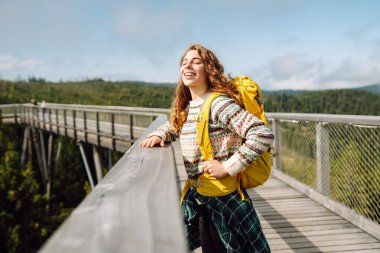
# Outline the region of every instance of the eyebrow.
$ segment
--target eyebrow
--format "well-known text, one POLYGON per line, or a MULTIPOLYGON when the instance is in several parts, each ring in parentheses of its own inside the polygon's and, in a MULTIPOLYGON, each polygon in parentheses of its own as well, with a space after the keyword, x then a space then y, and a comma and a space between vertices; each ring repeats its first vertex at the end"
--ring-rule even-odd
POLYGON ((200 57, 195 57, 191 58, 187 59, 189 58, 183 58, 182 62, 186 60, 189 60, 194 59, 192 60, 197 59, 203 61, 200 57))

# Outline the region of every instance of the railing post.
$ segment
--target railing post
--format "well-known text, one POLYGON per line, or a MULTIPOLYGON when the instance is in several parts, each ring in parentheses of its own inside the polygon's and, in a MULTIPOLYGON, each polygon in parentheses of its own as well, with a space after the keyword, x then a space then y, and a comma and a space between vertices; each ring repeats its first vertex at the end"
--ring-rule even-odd
POLYGON ((328 130, 324 127, 324 123, 321 122, 316 125, 316 132, 317 154, 317 190, 321 193, 327 196, 330 196, 330 186, 329 151, 329 135, 328 130))
POLYGON ((77 140, 77 136, 76 121, 76 112, 74 109, 72 113, 73 119, 73 123, 74 137, 75 142, 77 140))
POLYGON ((32 122, 31 123, 30 111, 30 107, 26 107, 27 115, 27 122, 29 126, 33 125, 31 124, 32 122))
POLYGON ((46 131, 46 125, 45 118, 46 108, 44 107, 41 108, 42 114, 42 120, 43 126, 43 130, 46 131))
POLYGON ((100 148, 100 137, 99 132, 100 134, 99 119, 99 112, 96 112, 96 128, 97 140, 97 144, 100 148))
POLYGON ((130 140, 132 144, 134 138, 133 133, 134 116, 133 114, 132 114, 129 115, 130 121, 129 119, 130 127, 130 140))
POLYGON ((19 105, 20 111, 20 123, 22 124, 26 123, 24 121, 24 108, 21 104, 19 105))
POLYGON ((108 152, 108 168, 111 169, 113 165, 112 158, 112 150, 108 149, 107 148, 108 152))
POLYGON ((56 124, 56 128, 58 136, 60 133, 59 122, 58 109, 55 109, 56 124))
POLYGON ((19 105, 20 111, 20 121, 23 125, 25 123, 24 120, 24 108, 22 104, 19 105))
POLYGON ((272 126, 275 138, 274 141, 274 147, 276 152, 276 156, 273 157, 273 166, 275 170, 281 171, 282 170, 281 165, 281 136, 280 132, 281 124, 279 120, 275 119, 273 119, 273 126, 272 126))
POLYGON ((17 114, 16 107, 13 107, 13 111, 15 124, 19 123, 17 121, 17 114))
POLYGON ((87 115, 86 111, 83 111, 83 119, 84 123, 83 121, 84 127, 84 132, 85 140, 86 144, 88 142, 87 135, 87 115))
POLYGON ((49 130, 51 134, 52 132, 52 123, 51 114, 51 110, 52 109, 48 108, 48 112, 49 126, 49 130))
POLYGON ((111 127, 112 143, 112 149, 115 150, 115 129, 114 122, 115 120, 114 113, 111 113, 111 127))
POLYGON ((40 112, 40 111, 38 107, 34 108, 36 109, 37 119, 37 128, 40 128, 40 114, 39 116, 40 112))
POLYGON ((66 113, 66 109, 63 110, 64 116, 64 127, 65 135, 67 138, 67 124, 66 113))

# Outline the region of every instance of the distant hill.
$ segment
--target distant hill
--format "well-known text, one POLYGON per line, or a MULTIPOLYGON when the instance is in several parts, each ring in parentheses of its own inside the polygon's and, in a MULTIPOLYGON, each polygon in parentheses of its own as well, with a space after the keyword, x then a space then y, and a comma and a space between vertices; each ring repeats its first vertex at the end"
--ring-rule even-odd
MULTIPOLYGON (((99 79, 90 80, 79 82, 67 82, 53 83, 38 79, 26 81, 18 82, 0 80, 0 104, 15 103, 28 103, 32 98, 39 102, 43 100, 52 103, 84 104, 105 105, 132 106, 160 108, 169 108, 173 98, 175 90, 175 84, 171 83, 155 83, 131 81, 117 82, 106 81, 99 79)), ((374 115, 380 115, 380 85, 376 84, 352 89, 342 89, 320 90, 313 91, 305 90, 293 90, 263 91, 266 112, 272 112, 318 113, 337 114, 374 115)))
POLYGON ((338 89, 334 90, 309 91, 302 93, 294 94, 290 94, 278 92, 270 93, 266 95, 264 93, 264 99, 266 111, 271 112, 283 112, 306 113, 340 114, 363 115, 380 115, 380 95, 363 90, 353 89, 338 89))
POLYGON ((282 90, 262 90, 263 95, 276 94, 287 94, 292 95, 301 94, 306 92, 310 92, 310 90, 299 90, 289 89, 286 89, 282 90))
MULTIPOLYGON (((315 90, 296 90, 292 89, 276 90, 263 90, 263 94, 265 95, 274 94, 287 94, 291 95, 296 94, 301 94, 309 92, 325 91, 336 90, 346 90, 351 88, 344 88, 342 89, 335 89, 315 90)), ((352 90, 360 90, 365 91, 379 95, 380 95, 380 84, 371 84, 373 85, 369 85, 353 88, 350 89, 352 90)))
POLYGON ((137 81, 123 81, 119 82, 115 82, 118 83, 130 85, 133 84, 139 84, 147 86, 157 86, 172 87, 176 87, 177 83, 161 82, 153 82, 137 81))
POLYGON ((356 88, 353 89, 367 91, 372 93, 380 95, 380 84, 374 84, 370 85, 356 88))

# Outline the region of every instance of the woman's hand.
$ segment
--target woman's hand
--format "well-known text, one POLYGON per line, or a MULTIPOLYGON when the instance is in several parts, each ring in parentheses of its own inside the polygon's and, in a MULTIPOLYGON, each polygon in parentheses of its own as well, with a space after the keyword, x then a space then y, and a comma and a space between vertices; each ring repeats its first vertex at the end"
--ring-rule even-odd
POLYGON ((160 144, 161 148, 162 147, 164 146, 164 142, 161 137, 153 135, 154 136, 152 136, 147 139, 146 139, 139 144, 140 147, 149 147, 147 148, 153 147, 157 144, 160 144))
POLYGON ((207 173, 216 178, 222 178, 229 175, 225 168, 224 167, 220 162, 216 160, 211 160, 213 161, 206 161, 203 166, 203 169, 204 173, 207 173))

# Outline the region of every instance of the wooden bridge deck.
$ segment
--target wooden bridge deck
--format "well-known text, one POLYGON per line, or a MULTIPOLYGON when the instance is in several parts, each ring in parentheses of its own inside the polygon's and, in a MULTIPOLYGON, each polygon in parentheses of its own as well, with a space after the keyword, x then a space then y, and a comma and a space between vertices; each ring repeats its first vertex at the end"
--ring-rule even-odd
MULTIPOLYGON (((380 253, 380 241, 318 203, 276 178, 272 177, 265 185, 254 190, 249 190, 249 194, 253 200, 254 205, 259 215, 265 233, 271 247, 272 253, 287 253, 294 252, 298 253, 315 252, 326 252, 373 253, 375 252, 380 253)), ((173 144, 174 149, 179 182, 182 187, 186 178, 180 147, 178 141, 173 144)), ((202 252, 199 248, 196 252, 202 252)))

